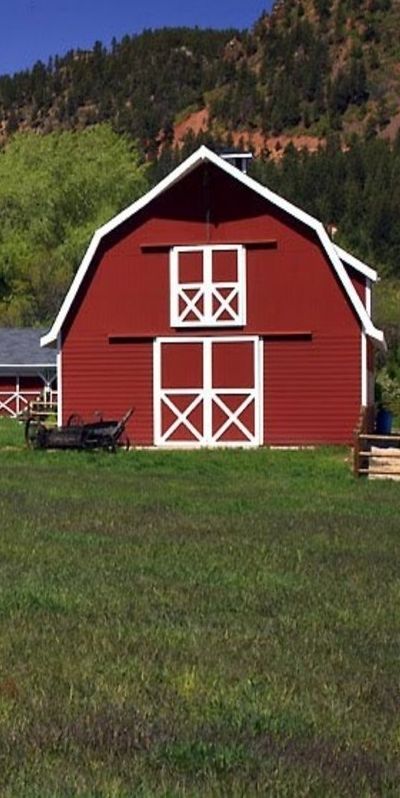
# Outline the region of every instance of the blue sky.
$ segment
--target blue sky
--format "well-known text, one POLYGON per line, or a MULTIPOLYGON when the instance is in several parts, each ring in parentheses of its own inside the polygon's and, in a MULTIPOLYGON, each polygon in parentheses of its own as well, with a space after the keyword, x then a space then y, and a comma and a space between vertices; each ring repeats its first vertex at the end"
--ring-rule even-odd
POLYGON ((89 48, 96 39, 108 45, 114 35, 118 39, 127 33, 135 33, 147 28, 181 25, 218 28, 227 27, 250 27, 266 8, 270 8, 272 0, 196 0, 141 0, 52 0, 0 0, 0 74, 9 73, 29 67, 38 59, 46 61, 50 55, 61 54, 72 48, 89 48))

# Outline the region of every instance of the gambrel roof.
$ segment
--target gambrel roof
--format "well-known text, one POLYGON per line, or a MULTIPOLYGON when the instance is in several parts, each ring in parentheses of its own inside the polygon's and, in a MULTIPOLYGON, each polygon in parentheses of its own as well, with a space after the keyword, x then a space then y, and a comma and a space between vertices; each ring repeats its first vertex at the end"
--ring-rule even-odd
POLYGON ((26 368, 31 366, 47 368, 56 366, 56 354, 52 349, 43 350, 40 345, 41 336, 45 333, 45 329, 33 328, 18 328, 0 327, 0 367, 9 369, 17 366, 26 368))
POLYGON ((356 314, 365 333, 380 343, 384 343, 384 335, 374 325, 346 270, 344 263, 362 274, 370 281, 376 281, 377 275, 374 270, 337 246, 332 242, 321 222, 259 183, 204 146, 201 147, 147 193, 100 228, 95 232, 80 266, 77 271, 57 316, 50 330, 41 340, 42 346, 55 344, 82 282, 102 239, 145 207, 151 202, 169 189, 203 163, 211 163, 227 174, 315 232, 356 314))

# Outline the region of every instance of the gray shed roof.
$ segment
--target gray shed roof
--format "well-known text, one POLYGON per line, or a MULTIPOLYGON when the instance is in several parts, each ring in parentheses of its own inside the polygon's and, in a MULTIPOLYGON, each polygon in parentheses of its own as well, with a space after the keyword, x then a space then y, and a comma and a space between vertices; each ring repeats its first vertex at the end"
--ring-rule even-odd
POLYGON ((7 367, 16 365, 23 366, 56 366, 56 350, 49 348, 41 348, 40 343, 40 338, 47 331, 40 328, 16 328, 0 327, 0 367, 7 367))

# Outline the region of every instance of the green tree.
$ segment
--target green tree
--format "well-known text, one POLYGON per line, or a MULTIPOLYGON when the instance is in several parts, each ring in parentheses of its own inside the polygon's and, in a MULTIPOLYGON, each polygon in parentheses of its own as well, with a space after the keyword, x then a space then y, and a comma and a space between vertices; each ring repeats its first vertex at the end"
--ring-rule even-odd
POLYGON ((0 155, 0 217, 2 221, 0 229, 0 323, 23 324, 45 323, 52 317, 81 259, 94 230, 143 193, 147 187, 146 167, 139 164, 136 148, 123 137, 113 132, 109 126, 102 125, 79 132, 54 133, 44 136, 26 133, 16 134, 0 155))

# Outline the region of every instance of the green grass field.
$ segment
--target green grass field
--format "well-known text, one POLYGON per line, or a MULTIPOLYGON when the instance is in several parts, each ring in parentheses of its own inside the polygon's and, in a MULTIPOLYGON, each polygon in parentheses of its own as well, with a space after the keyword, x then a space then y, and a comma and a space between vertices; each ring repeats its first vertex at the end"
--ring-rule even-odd
POLYGON ((400 484, 353 479, 345 450, 288 451, 243 451, 79 453, 28 452, 23 448, 21 427, 0 422, 0 795, 25 798, 163 796, 356 796, 400 796, 400 484))

